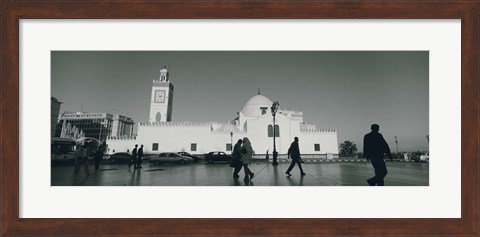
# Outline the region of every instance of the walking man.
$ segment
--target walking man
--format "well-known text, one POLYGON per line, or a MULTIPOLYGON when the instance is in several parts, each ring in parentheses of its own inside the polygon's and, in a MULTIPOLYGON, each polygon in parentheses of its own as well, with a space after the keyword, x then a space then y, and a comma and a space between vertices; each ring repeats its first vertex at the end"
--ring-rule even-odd
POLYGON ((241 162, 243 163, 244 174, 245 173, 244 181, 248 181, 254 178, 254 173, 249 169, 248 165, 251 164, 253 156, 253 149, 249 140, 247 137, 244 137, 243 140, 243 144, 241 150, 241 154, 242 154, 241 158, 241 162))
POLYGON ((95 172, 97 172, 99 168, 100 161, 103 159, 104 151, 104 146, 102 143, 97 149, 94 154, 95 168, 95 172))
POLYGON ((129 164, 128 165, 129 170, 132 164, 133 166, 134 164, 134 169, 137 169, 137 149, 138 145, 136 144, 134 149, 132 151, 132 156, 129 164))
POLYGON ((287 176, 291 176, 290 171, 294 168, 295 164, 298 164, 299 169, 300 169, 302 177, 303 176, 307 174, 303 171, 300 160, 300 154, 298 142, 299 141, 298 137, 295 137, 293 142, 292 142, 290 147, 288 151, 288 156, 289 160, 291 158, 292 160, 290 165, 286 172, 287 176))
POLYGON ((241 153, 242 143, 243 143, 242 139, 239 139, 235 145, 232 154, 232 163, 234 167, 233 178, 235 179, 239 178, 238 172, 239 173, 243 166, 242 162, 240 160, 242 155, 241 153))
POLYGON ((387 174, 387 171, 385 163, 383 159, 385 154, 391 159, 392 157, 389 147, 382 135, 379 132, 379 124, 375 124, 371 125, 371 132, 364 136, 364 146, 363 150, 366 157, 367 161, 370 160, 375 171, 375 176, 367 180, 367 182, 371 187, 376 185, 380 186, 384 186, 384 179, 387 174))
POLYGON ((141 163, 142 165, 143 159, 142 161, 143 155, 143 143, 139 149, 138 148, 137 157, 137 168, 142 168, 141 163))

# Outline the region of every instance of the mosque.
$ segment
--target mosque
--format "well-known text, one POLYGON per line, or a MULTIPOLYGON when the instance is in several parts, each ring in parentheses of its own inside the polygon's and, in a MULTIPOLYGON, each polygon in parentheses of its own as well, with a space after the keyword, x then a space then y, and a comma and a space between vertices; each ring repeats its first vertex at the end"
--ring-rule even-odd
POLYGON ((250 98, 238 113, 238 117, 229 122, 178 122, 172 121, 174 87, 169 78, 168 70, 165 66, 160 72, 159 79, 153 81, 151 93, 149 122, 138 122, 138 129, 136 137, 107 137, 108 153, 123 152, 130 151, 134 148, 135 144, 144 145, 144 153, 149 154, 184 151, 194 154, 202 154, 215 151, 231 152, 232 146, 239 138, 248 137, 256 154, 265 154, 268 149, 272 155, 273 147, 273 136, 276 140, 276 149, 279 154, 286 154, 291 143, 298 136, 301 154, 338 154, 338 145, 336 129, 321 129, 311 124, 304 122, 303 112, 286 110, 279 108, 275 118, 275 135, 273 127, 273 117, 270 111, 273 101, 258 92, 258 94, 250 98))

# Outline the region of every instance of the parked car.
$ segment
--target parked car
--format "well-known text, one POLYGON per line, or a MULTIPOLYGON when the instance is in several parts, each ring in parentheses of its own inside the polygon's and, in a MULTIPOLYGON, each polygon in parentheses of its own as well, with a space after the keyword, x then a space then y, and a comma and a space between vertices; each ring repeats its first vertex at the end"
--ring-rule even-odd
POLYGON ((414 152, 410 155, 410 159, 416 162, 420 162, 421 161, 420 157, 424 154, 421 152, 414 152))
POLYGON ((428 164, 429 160, 429 152, 428 152, 425 154, 420 156, 420 160, 424 162, 427 162, 428 164))
POLYGON ((205 161, 209 163, 218 162, 226 162, 230 163, 230 162, 232 158, 231 156, 226 154, 223 152, 217 151, 213 151, 215 152, 209 152, 209 153, 205 155, 205 161))
POLYGON ((197 156, 191 155, 190 153, 186 152, 176 152, 179 154, 183 156, 189 157, 193 159, 193 162, 196 162, 200 160, 201 159, 197 156))
POLYGON ((116 152, 118 153, 108 154, 104 155, 103 159, 105 160, 109 160, 111 164, 112 163, 129 163, 132 157, 132 155, 126 152, 116 152))
POLYGON ((156 165, 166 163, 176 163, 183 164, 192 163, 193 159, 189 157, 185 156, 183 156, 175 152, 167 152, 165 153, 161 153, 157 155, 154 155, 150 156, 150 163, 152 163, 156 165))

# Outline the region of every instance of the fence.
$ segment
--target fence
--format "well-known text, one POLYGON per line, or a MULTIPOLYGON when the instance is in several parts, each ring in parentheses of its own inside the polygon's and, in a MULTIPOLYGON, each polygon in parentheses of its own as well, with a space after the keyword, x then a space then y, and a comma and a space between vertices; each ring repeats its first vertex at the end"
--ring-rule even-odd
MULTIPOLYGON (((349 159, 355 159, 358 157, 339 157, 339 155, 337 154, 301 154, 301 158, 304 159, 349 159)), ((253 159, 266 159, 266 154, 254 154, 253 157, 253 159)), ((288 158, 287 154, 278 154, 277 158, 280 159, 286 159, 288 158)), ((273 159, 273 154, 269 154, 269 159, 273 159)))

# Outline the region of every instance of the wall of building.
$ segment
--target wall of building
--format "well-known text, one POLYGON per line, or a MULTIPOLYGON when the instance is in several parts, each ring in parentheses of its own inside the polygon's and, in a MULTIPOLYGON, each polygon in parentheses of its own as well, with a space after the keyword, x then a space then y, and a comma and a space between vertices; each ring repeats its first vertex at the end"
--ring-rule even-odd
POLYGON ((131 152, 136 144, 138 144, 137 140, 133 138, 127 138, 129 139, 123 138, 110 138, 112 137, 108 138, 106 142, 107 144, 107 148, 106 152, 107 154, 111 154, 119 152, 131 152))
POLYGON ((133 120, 129 121, 127 121, 120 119, 114 119, 113 122, 111 135, 110 136, 120 137, 125 136, 132 136, 133 132, 133 124, 134 126, 133 120))
MULTIPOLYGON (((273 125, 273 119, 272 115, 267 113, 255 119, 251 119, 246 121, 247 136, 250 140, 252 144, 252 147, 257 154, 262 154, 269 150, 269 154, 273 152, 273 137, 268 137, 268 125, 273 125)), ((285 115, 277 114, 275 124, 279 126, 279 137, 276 137, 276 149, 278 153, 287 153, 290 144, 293 139, 294 134, 298 134, 299 130, 299 122, 290 120, 285 115)))
MULTIPOLYGON (((122 140, 108 139, 107 142, 111 152, 114 148, 116 152, 121 151, 132 150, 135 144, 144 145, 144 153, 149 154, 157 154, 163 152, 172 152, 186 151, 193 154, 203 154, 212 151, 224 151, 230 154, 230 151, 226 151, 228 145, 231 141, 231 137, 229 132, 212 132, 210 124, 206 123, 173 123, 162 122, 158 123, 144 123, 150 125, 142 125, 142 122, 138 126, 138 134, 134 142, 126 139, 122 140), (152 149, 154 143, 158 143, 158 149, 156 152, 152 149), (191 151, 191 144, 196 143, 196 151, 191 151)), ((234 142, 239 139, 245 136, 243 133, 235 133, 232 138, 234 142)))
MULTIPOLYGON (((295 137, 299 137, 300 142, 299 143, 301 152, 305 154, 320 154, 331 153, 336 154, 338 153, 337 140, 337 134, 332 130, 322 130, 314 129, 301 131, 300 121, 296 120, 293 120, 287 116, 281 114, 277 114, 275 124, 279 126, 280 131, 279 135, 276 139, 276 149, 279 154, 286 154, 295 137), (314 144, 320 144, 320 151, 315 151, 314 144)), ((273 152, 273 137, 268 137, 268 125, 273 125, 272 119, 271 115, 266 114, 255 119, 247 120, 247 135, 251 141, 252 146, 256 153, 261 154, 265 153, 268 148, 270 154, 273 152)))
POLYGON ((299 147, 301 152, 307 154, 325 154, 327 153, 338 154, 338 146, 337 135, 336 131, 330 130, 319 132, 310 131, 312 132, 301 132, 299 136, 299 147), (320 144, 320 151, 315 151, 314 144, 320 144))
MULTIPOLYGON (((111 151, 115 150, 116 152, 132 150, 135 144, 144 145, 144 152, 147 154, 157 154, 163 152, 172 152, 185 151, 195 154, 203 154, 212 151, 222 151, 230 153, 227 149, 227 145, 233 140, 234 145, 239 138, 248 137, 256 154, 263 154, 268 150, 271 155, 273 151, 273 137, 268 137, 268 125, 272 123, 272 117, 267 114, 254 119, 248 120, 246 123, 247 130, 242 132, 234 132, 232 138, 229 131, 214 131, 219 127, 213 123, 168 122, 150 123, 138 123, 138 135, 135 140, 123 139, 110 139, 106 141, 111 151), (154 151, 152 148, 154 143, 158 143, 158 150, 154 151), (191 150, 191 143, 196 143, 196 151, 191 150)), ((300 122, 296 120, 292 120, 286 116, 279 114, 276 118, 276 124, 278 124, 280 129, 280 136, 276 138, 276 147, 278 154, 286 154, 294 137, 299 137, 299 141, 300 149, 303 154, 324 154, 329 153, 338 154, 337 139, 336 130, 300 129, 300 122), (315 144, 320 144, 320 151, 315 151, 315 144)))

